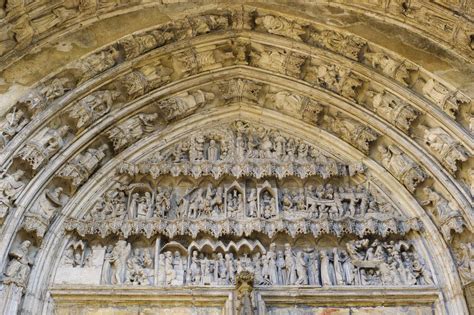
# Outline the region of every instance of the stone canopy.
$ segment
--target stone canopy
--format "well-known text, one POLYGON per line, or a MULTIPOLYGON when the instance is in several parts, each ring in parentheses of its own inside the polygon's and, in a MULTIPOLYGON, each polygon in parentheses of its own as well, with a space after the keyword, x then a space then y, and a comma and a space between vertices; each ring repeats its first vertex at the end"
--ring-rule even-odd
POLYGON ((321 314, 332 311, 336 314, 467 314, 473 310, 474 252, 473 226, 474 78, 474 5, 468 0, 283 1, 93 0, 0 0, 0 311, 5 314, 321 314))

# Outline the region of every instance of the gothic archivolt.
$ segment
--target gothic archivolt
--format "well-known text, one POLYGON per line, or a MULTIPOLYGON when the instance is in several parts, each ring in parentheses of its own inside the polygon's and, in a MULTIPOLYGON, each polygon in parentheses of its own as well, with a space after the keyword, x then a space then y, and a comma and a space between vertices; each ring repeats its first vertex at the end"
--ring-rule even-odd
MULTIPOLYGON (((89 284, 100 290, 108 285, 177 289, 198 286, 222 289, 235 288, 235 309, 240 312, 265 312, 266 289, 279 286, 330 287, 336 295, 357 286, 390 287, 401 304, 403 290, 435 290, 443 294, 430 300, 439 313, 467 312, 462 289, 472 283, 472 127, 469 94, 394 52, 361 37, 330 26, 267 9, 230 6, 226 9, 191 14, 122 38, 76 60, 44 78, 17 101, 1 121, 2 169, 0 184, 0 206, 4 312, 51 310, 62 301, 44 297, 50 288, 69 291, 89 284)), ((139 2, 121 6, 82 2, 77 7, 68 4, 14 29, 15 38, 0 42, 23 53, 49 32, 92 12, 133 8, 139 2)), ((21 23, 21 13, 35 6, 8 1, 5 21, 21 23)), ((438 31, 431 34, 448 42, 463 40, 458 25, 453 39, 438 31)), ((418 16, 416 4, 401 7, 406 17, 418 16)), ((454 52, 466 57, 466 48, 460 44, 454 52)), ((13 51, 0 57, 8 61, 13 51)), ((431 15, 422 7, 424 18, 431 15)))

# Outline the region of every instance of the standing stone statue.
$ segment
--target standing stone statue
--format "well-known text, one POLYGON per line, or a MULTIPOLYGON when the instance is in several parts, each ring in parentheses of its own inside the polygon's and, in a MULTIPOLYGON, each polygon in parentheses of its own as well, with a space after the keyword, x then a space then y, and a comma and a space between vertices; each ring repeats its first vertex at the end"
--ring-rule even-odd
POLYGON ((308 283, 307 265, 302 251, 299 251, 296 256, 296 263, 297 279, 295 284, 302 285, 307 285, 308 283))
POLYGON ((321 250, 320 252, 321 266, 321 284, 324 286, 331 286, 332 282, 330 270, 330 259, 328 254, 326 250, 321 250))
POLYGON ((236 314, 243 315, 252 315, 256 314, 255 309, 255 301, 253 291, 254 276, 251 272, 247 271, 243 271, 238 273, 236 277, 236 287, 237 293, 236 300, 237 298, 236 305, 236 314))
POLYGON ((125 279, 125 274, 126 262, 130 254, 131 250, 131 245, 124 240, 119 240, 116 245, 112 248, 110 252, 106 253, 105 257, 104 268, 107 270, 106 275, 107 279, 104 279, 106 283, 111 284, 120 284, 124 283, 125 279))
POLYGON ((295 284, 297 279, 296 266, 296 261, 293 253, 291 249, 290 244, 285 244, 285 268, 287 273, 286 278, 286 282, 284 282, 288 285, 292 285, 295 284))
POLYGON ((309 285, 320 285, 319 272, 319 266, 318 259, 317 259, 315 251, 313 251, 308 254, 308 279, 309 285))

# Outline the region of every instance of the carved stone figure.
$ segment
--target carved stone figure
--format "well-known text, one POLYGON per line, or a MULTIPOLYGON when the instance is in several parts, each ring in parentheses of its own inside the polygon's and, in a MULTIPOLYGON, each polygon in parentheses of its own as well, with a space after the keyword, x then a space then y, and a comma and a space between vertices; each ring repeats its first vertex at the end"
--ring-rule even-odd
POLYGON ((322 47, 336 52, 354 60, 357 60, 361 50, 366 44, 364 40, 355 36, 347 35, 331 30, 316 30, 313 32, 311 32, 310 37, 314 44, 322 47))
POLYGON ((422 91, 423 95, 433 102, 433 103, 439 107, 448 115, 452 118, 455 118, 461 104, 467 103, 471 102, 469 98, 460 92, 454 93, 445 86, 439 82, 432 78, 429 78, 423 86, 422 91))
POLYGON ((153 264, 150 254, 147 248, 143 250, 143 253, 139 248, 135 248, 130 256, 127 260, 125 283, 127 284, 140 285, 146 285, 151 284, 149 271, 153 264))
POLYGON ((115 151, 119 151, 123 149, 134 142, 140 139, 144 134, 152 132, 154 128, 152 122, 157 119, 158 115, 156 114, 150 114, 140 113, 120 124, 114 127, 110 130, 107 133, 112 142, 115 151))
POLYGON ((73 107, 69 113, 69 116, 73 119, 77 121, 76 126, 79 129, 83 128, 88 126, 109 112, 114 101, 116 99, 120 96, 120 92, 112 90, 106 90, 102 91, 96 91, 82 99, 73 107))
POLYGON ((397 127, 405 131, 409 129, 412 122, 416 119, 419 114, 415 109, 395 96, 389 93, 384 91, 384 92, 375 94, 372 99, 372 104, 375 112, 387 120, 392 123, 397 127))
POLYGON ((120 57, 120 53, 115 47, 110 47, 106 49, 97 53, 95 53, 79 61, 75 67, 79 69, 82 73, 82 77, 80 83, 84 82, 107 70, 116 65, 120 57))
POLYGON ((255 299, 253 294, 253 290, 254 276, 251 272, 247 271, 241 271, 236 276, 236 283, 237 297, 236 306, 237 314, 242 315, 252 315, 256 314, 255 309, 255 299))
POLYGON ((459 274, 463 283, 464 284, 468 284, 474 281, 474 243, 460 243, 455 250, 456 260, 458 268, 459 274))
POLYGON ((109 284, 123 284, 125 280, 127 264, 127 260, 130 254, 131 250, 131 245, 124 240, 119 240, 115 246, 111 247, 109 251, 106 252, 104 260, 104 269, 103 274, 106 278, 102 280, 109 284))
POLYGON ((277 17, 272 15, 267 15, 258 17, 254 20, 256 25, 263 28, 267 32, 272 34, 279 35, 291 38, 296 40, 301 41, 301 36, 305 34, 305 32, 300 24, 296 22, 289 21, 281 17, 277 17))
POLYGON ((58 176, 71 180, 73 186, 78 187, 82 185, 94 172, 98 167, 102 161, 106 156, 106 152, 108 149, 108 145, 104 144, 95 149, 93 148, 89 148, 83 153, 81 153, 68 163, 59 171, 58 176))
POLYGON ((370 142, 374 141, 378 138, 378 134, 370 128, 352 119, 348 118, 341 118, 338 113, 335 117, 325 116, 326 121, 329 123, 331 130, 341 136, 343 139, 352 144, 364 152, 368 153, 370 142))
POLYGON ((187 92, 180 94, 159 102, 157 104, 160 109, 164 114, 166 120, 170 121, 177 118, 181 118, 190 114, 197 110, 201 106, 207 102, 214 100, 214 94, 212 93, 205 92, 201 90, 196 90, 191 93, 187 92))
POLYGON ((407 188, 410 192, 414 192, 416 186, 422 182, 426 179, 426 175, 424 171, 411 159, 400 150, 397 146, 393 145, 387 146, 380 146, 378 149, 382 156, 382 165, 407 188))
POLYGON ((29 120, 23 110, 14 108, 11 112, 7 113, 4 119, 0 121, 0 147, 4 147, 11 139, 29 123, 29 120))
POLYGON ((140 96, 153 89, 157 88, 162 85, 170 81, 171 79, 170 75, 173 73, 173 70, 167 67, 160 65, 148 65, 133 71, 129 74, 125 76, 122 82, 130 98, 134 99, 140 96))
POLYGON ((69 197, 63 193, 63 189, 60 187, 52 189, 45 189, 33 207, 25 216, 22 226, 26 231, 35 231, 38 237, 42 238, 46 232, 52 219, 57 213, 66 203, 68 201, 69 197))
POLYGON ((463 233, 465 223, 463 217, 457 207, 453 202, 450 202, 446 199, 439 193, 429 187, 427 187, 423 190, 428 198, 420 203, 423 205, 433 204, 436 210, 436 215, 438 220, 441 227, 441 231, 445 239, 449 241, 451 240, 451 231, 453 230, 457 233, 463 233))
POLYGON ((26 288, 26 286, 33 261, 30 256, 30 250, 31 242, 27 240, 22 242, 19 246, 15 247, 10 251, 9 256, 11 260, 9 262, 4 273, 3 283, 7 285, 14 284, 19 287, 26 288))
POLYGON ((64 256, 62 262, 62 264, 66 266, 70 266, 74 268, 82 268, 91 264, 92 253, 92 249, 86 245, 88 244, 81 240, 76 241, 72 241, 66 248, 64 256))
POLYGON ((454 173, 457 169, 456 163, 459 161, 463 162, 467 160, 469 156, 466 150, 460 143, 456 141, 445 131, 441 127, 429 128, 431 129, 426 128, 424 131, 424 141, 442 164, 448 168, 448 170, 454 173))
POLYGON ((17 156, 23 160, 28 162, 33 170, 37 170, 46 164, 53 155, 55 154, 64 146, 69 129, 69 126, 63 126, 57 129, 53 129, 47 127, 42 130, 34 137, 29 141, 26 144, 19 152, 17 156))
POLYGON ((23 170, 18 170, 12 174, 9 174, 5 172, 1 172, 0 183, 0 223, 4 219, 8 212, 13 206, 13 204, 25 186, 27 184, 21 180, 24 174, 23 170))
POLYGON ((295 284, 300 285, 307 285, 308 283, 308 278, 307 265, 302 251, 298 251, 296 255, 296 268, 297 278, 295 284))
POLYGON ((330 267, 330 259, 328 254, 326 250, 321 250, 320 253, 320 258, 321 264, 320 262, 321 280, 321 284, 324 286, 330 286, 333 284, 330 267))

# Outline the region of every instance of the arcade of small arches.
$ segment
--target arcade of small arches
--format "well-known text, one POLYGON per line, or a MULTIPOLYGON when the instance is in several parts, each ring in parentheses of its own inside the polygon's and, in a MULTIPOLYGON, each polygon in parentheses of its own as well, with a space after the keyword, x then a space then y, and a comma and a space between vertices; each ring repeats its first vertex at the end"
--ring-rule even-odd
POLYGON ((0 0, 0 110, 4 113, 0 121, 0 310, 5 314, 170 314, 299 314, 333 312, 337 314, 468 314, 474 304, 473 178, 474 172, 473 65, 474 9, 469 1, 361 1, 311 2, 295 0, 291 6, 283 1, 216 1, 211 4, 199 1, 93 0, 80 1, 0 0), (393 31, 400 35, 387 42, 393 31))

